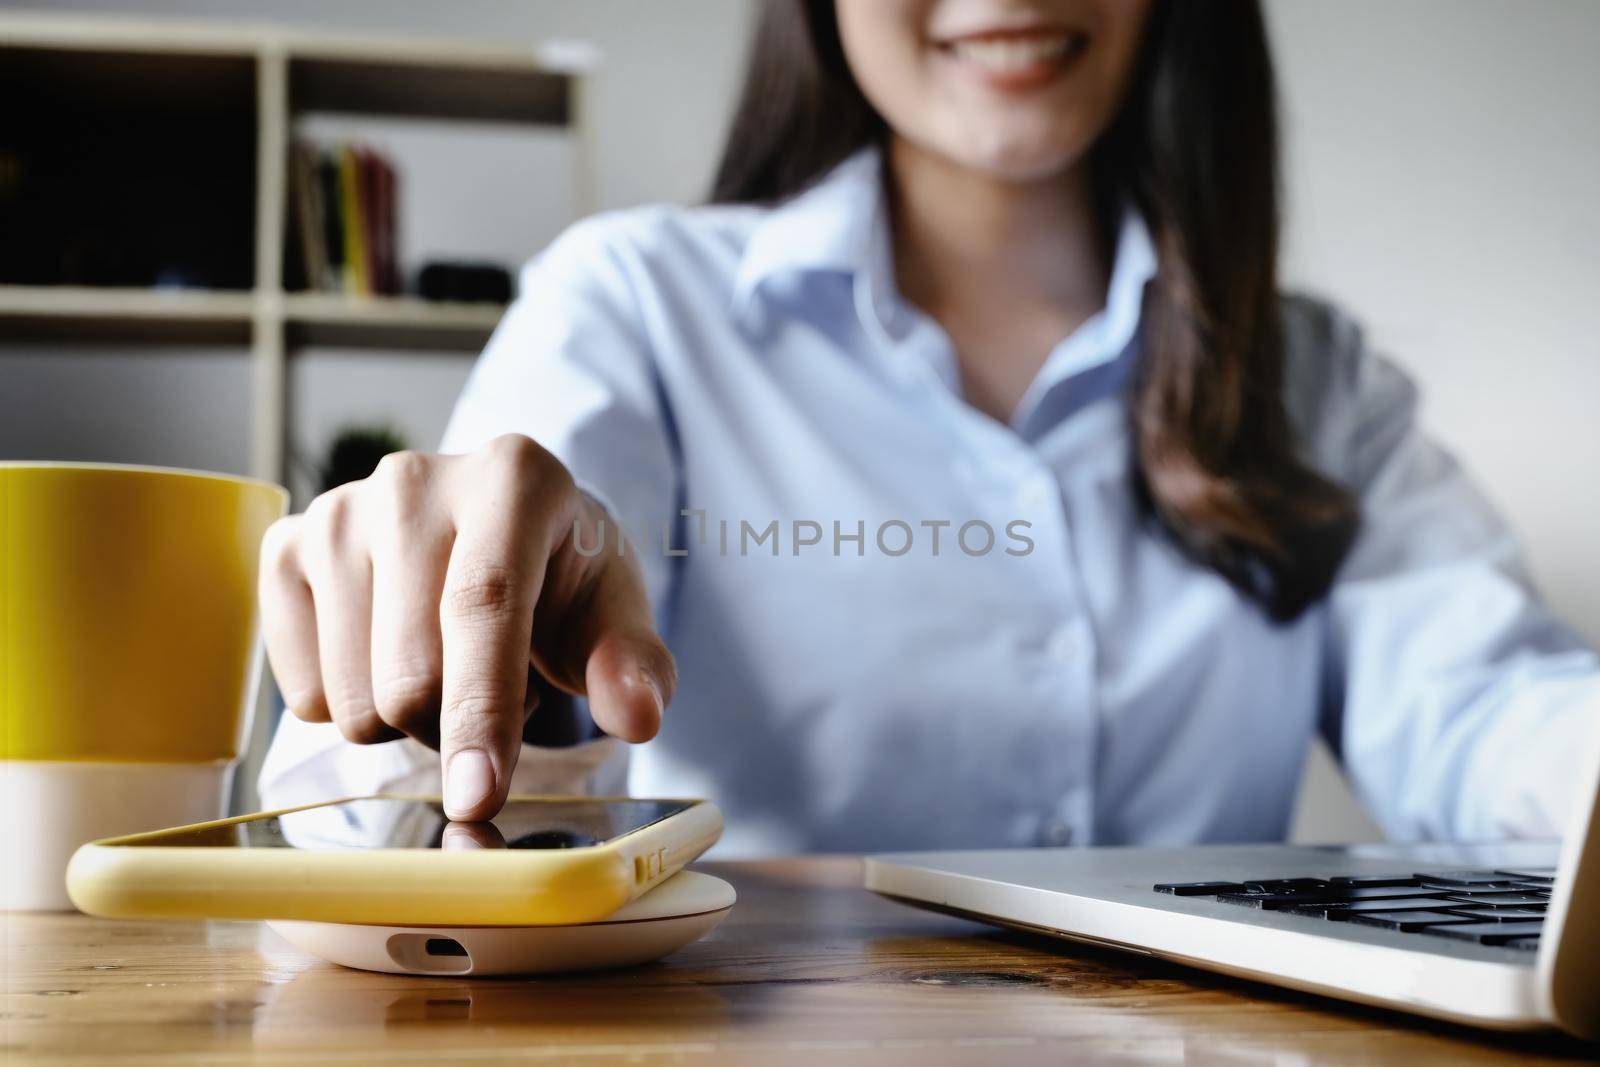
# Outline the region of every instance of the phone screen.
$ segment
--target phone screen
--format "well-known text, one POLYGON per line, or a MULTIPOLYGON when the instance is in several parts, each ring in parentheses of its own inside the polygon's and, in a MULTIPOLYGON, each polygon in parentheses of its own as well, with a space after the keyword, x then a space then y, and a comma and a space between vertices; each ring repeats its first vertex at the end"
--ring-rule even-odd
POLYGON ((316 850, 477 848, 556 849, 595 846, 686 810, 691 804, 682 801, 589 799, 511 800, 490 822, 452 823, 437 802, 399 797, 372 797, 328 804, 222 826, 155 835, 129 845, 312 849, 316 850))

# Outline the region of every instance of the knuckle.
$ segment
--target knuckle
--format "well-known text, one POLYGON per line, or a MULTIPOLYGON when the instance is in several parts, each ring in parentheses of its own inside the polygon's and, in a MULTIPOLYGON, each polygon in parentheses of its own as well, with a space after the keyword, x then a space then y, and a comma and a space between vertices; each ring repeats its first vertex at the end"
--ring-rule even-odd
POLYGON ((260 548, 262 576, 277 579, 293 579, 301 575, 296 543, 299 516, 289 516, 276 521, 268 527, 263 536, 260 548))
POLYGON ((519 522, 533 523, 535 529, 556 515, 576 498, 576 485, 570 473, 560 461, 532 439, 521 435, 509 434, 493 439, 480 453, 486 464, 477 483, 479 503, 494 502, 494 506, 508 505, 519 522))
POLYGON ((324 723, 329 721, 330 715, 325 701, 320 691, 314 689, 299 692, 283 694, 286 707, 290 713, 300 720, 311 723, 324 723))
POLYGON ((323 684, 324 696, 333 719, 349 739, 357 740, 352 734, 363 735, 374 726, 382 727, 373 704, 370 687, 367 679, 353 676, 340 677, 336 674, 332 679, 325 676, 323 684))
POLYGON ((374 472, 373 480, 387 485, 392 491, 408 493, 421 486, 430 476, 432 465, 428 457, 421 453, 407 450, 390 453, 380 459, 374 472))
POLYGON ((440 705, 442 680, 437 672, 425 671, 399 673, 375 683, 374 699, 378 718, 392 727, 405 730, 430 716, 440 705))
POLYGON ((350 486, 342 486, 322 494, 313 500, 305 512, 305 520, 316 541, 325 547, 338 547, 346 544, 352 535, 355 517, 355 504, 350 486))
POLYGON ((338 714, 333 717, 341 734, 350 743, 363 745, 377 743, 388 739, 392 736, 389 727, 373 711, 365 711, 354 714, 338 714))
POLYGON ((447 583, 441 602, 442 609, 452 617, 467 618, 502 615, 516 608, 521 596, 521 582, 519 576, 507 567, 492 565, 476 565, 447 583))
POLYGON ((509 434, 493 439, 484 450, 498 475, 514 489, 524 490, 547 487, 553 480, 566 477, 566 470, 559 461, 535 441, 523 435, 509 434))
POLYGON ((484 448, 485 454, 497 461, 519 469, 532 468, 542 464, 548 457, 548 453, 532 439, 523 434, 507 433, 492 439, 484 448))
POLYGON ((385 454, 376 465, 375 473, 384 477, 401 480, 416 480, 427 476, 431 466, 430 458, 423 453, 413 450, 400 450, 385 454))
POLYGON ((301 526, 298 515, 291 515, 267 526, 267 533, 261 536, 261 590, 268 595, 276 590, 304 580, 304 570, 299 553, 299 533, 301 526))
MULTIPOLYGON (((494 739, 496 721, 504 703, 492 687, 485 685, 470 685, 452 694, 442 716, 442 722, 446 724, 449 737, 459 747, 491 744, 494 739)), ((522 723, 520 701, 515 711, 515 722, 522 723)))

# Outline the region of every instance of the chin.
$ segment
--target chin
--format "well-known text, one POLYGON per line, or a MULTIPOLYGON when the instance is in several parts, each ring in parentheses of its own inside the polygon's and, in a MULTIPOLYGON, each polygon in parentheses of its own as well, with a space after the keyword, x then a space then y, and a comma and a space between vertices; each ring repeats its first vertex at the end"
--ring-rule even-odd
POLYGON ((949 117, 946 122, 930 126, 923 144, 961 167, 998 179, 1017 182, 1041 182, 1062 176, 1083 160, 1094 142, 1094 131, 1086 124, 1056 111, 1046 114, 990 111, 949 117))
POLYGON ((1004 138, 985 137, 964 145, 948 155, 963 166, 1001 180, 1023 183, 1046 181, 1059 177, 1068 172, 1084 158, 1087 146, 1074 141, 1064 144, 1060 139, 1004 138))

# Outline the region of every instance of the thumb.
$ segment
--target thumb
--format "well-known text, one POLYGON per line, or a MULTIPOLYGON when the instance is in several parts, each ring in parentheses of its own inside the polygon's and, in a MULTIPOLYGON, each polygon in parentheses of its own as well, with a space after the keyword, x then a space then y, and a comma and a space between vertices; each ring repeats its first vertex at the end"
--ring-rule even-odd
POLYGON ((588 698, 591 717, 605 733, 634 744, 650 740, 659 730, 663 712, 672 697, 677 681, 674 659, 656 632, 640 574, 630 558, 613 558, 591 575, 589 588, 573 598, 573 606, 560 619, 536 620, 532 659, 536 669, 555 686, 588 698))
POLYGON ((677 683, 674 660, 652 627, 645 630, 608 631, 600 635, 588 654, 584 676, 590 711, 597 725, 609 735, 634 743, 648 741, 658 732, 665 707, 670 701, 677 683))

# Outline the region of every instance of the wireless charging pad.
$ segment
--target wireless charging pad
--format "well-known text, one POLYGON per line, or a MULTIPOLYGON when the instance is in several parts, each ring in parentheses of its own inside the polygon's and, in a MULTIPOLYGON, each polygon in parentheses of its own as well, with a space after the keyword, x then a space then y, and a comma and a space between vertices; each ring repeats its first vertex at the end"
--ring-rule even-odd
POLYGON ((328 961, 356 969, 402 974, 468 976, 553 973, 630 966, 656 960, 705 936, 720 923, 737 900, 733 887, 719 878, 684 870, 603 921, 579 925, 510 927, 401 927, 276 920, 266 924, 295 946, 328 961))

